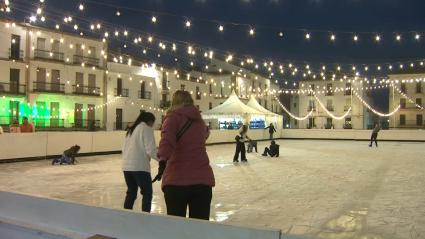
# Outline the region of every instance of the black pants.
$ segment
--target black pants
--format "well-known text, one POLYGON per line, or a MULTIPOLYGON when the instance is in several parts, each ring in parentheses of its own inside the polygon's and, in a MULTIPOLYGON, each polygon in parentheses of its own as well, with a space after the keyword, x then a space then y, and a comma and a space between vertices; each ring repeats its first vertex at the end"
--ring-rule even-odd
POLYGON ((377 148, 378 146, 377 139, 378 133, 372 133, 370 144, 369 146, 372 147, 373 141, 375 141, 375 144, 377 148))
POLYGON ((273 139, 273 136, 274 132, 269 132, 270 136, 269 139, 273 139))
POLYGON ((147 172, 139 171, 132 172, 130 171, 124 171, 124 175, 127 186, 127 191, 124 206, 125 209, 132 209, 135 201, 137 197, 138 188, 140 187, 141 192, 139 192, 143 195, 142 202, 142 211, 147 212, 151 212, 151 205, 153 194, 151 174, 147 172))
POLYGON ((247 161, 246 157, 246 153, 245 144, 246 143, 237 141, 236 146, 236 150, 233 161, 236 162, 238 162, 239 154, 241 154, 241 160, 243 161, 247 161))
POLYGON ((263 156, 267 156, 270 155, 271 157, 278 156, 277 154, 272 154, 271 150, 267 147, 266 147, 264 151, 263 156))
POLYGON ((189 208, 189 218, 201 219, 205 220, 209 220, 210 214, 210 208, 212 197, 212 187, 204 185, 193 185, 189 186, 165 186, 163 190, 167 209, 167 214, 175 216, 186 217, 187 208, 189 208))

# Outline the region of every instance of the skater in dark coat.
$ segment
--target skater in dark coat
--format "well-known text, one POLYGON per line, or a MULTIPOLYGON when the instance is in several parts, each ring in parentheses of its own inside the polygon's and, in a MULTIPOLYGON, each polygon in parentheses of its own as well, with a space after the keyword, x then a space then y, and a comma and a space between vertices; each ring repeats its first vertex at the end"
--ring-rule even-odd
POLYGON ((250 139, 247 135, 248 127, 245 125, 244 125, 240 128, 239 135, 235 137, 236 143, 236 149, 234 157, 233 162, 239 162, 239 154, 241 154, 241 161, 243 162, 247 162, 246 156, 245 141, 246 140, 250 140, 250 139))
POLYGON ((75 164, 75 158, 77 155, 80 149, 80 147, 79 145, 75 145, 70 148, 64 151, 60 159, 55 159, 52 161, 52 165, 59 163, 60 165, 65 164, 75 164))
POLYGON ((265 149, 263 154, 262 155, 262 156, 266 156, 270 155, 272 157, 279 157, 279 146, 274 140, 270 142, 272 143, 271 144, 269 148, 267 146, 265 149))
POLYGON ((257 149, 257 141, 255 140, 251 140, 253 139, 249 140, 248 144, 247 153, 252 153, 254 150, 254 148, 256 153, 258 152, 257 149))
POLYGON ((276 130, 273 124, 271 122, 270 125, 264 129, 269 129, 270 140, 271 139, 273 139, 273 135, 276 131, 276 130))
POLYGON ((372 146, 374 140, 376 147, 378 147, 378 143, 377 140, 378 134, 381 128, 380 128, 378 124, 376 124, 375 127, 372 132, 371 139, 369 146, 369 147, 373 147, 372 146))

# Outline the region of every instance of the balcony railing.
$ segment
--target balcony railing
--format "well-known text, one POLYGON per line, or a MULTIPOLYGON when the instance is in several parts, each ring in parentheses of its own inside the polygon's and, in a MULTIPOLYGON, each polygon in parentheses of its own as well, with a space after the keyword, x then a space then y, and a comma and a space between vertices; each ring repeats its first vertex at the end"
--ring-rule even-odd
POLYGON ((138 91, 138 98, 141 99, 149 99, 150 101, 151 97, 151 93, 150 91, 146 91, 142 92, 143 91, 138 91))
POLYGON ((65 84, 53 83, 39 82, 35 81, 34 83, 33 81, 33 91, 36 92, 40 92, 57 93, 64 93, 65 91, 65 84))
POLYGON ((326 106, 326 109, 329 111, 333 112, 334 111, 334 107, 332 106, 326 106))
POLYGON ((26 85, 20 85, 12 83, 0 83, 0 94, 4 94, 19 95, 24 95, 26 92, 26 85))
POLYGON ((420 94, 423 93, 422 87, 416 87, 416 93, 420 94))
POLYGON ((129 89, 121 89, 119 92, 117 88, 114 89, 114 94, 115 96, 124 97, 129 97, 129 89))
POLYGON ((328 91, 325 92, 325 95, 328 96, 332 96, 335 94, 333 92, 328 90, 328 91))
POLYGON ((63 62, 64 60, 64 53, 59 52, 55 52, 38 49, 37 48, 34 52, 34 58, 37 59, 45 59, 50 60, 59 61, 63 62))
POLYGON ((350 123, 344 123, 343 128, 346 129, 352 129, 352 124, 350 123))
POLYGON ((73 94, 83 95, 100 96, 101 92, 99 87, 88 86, 78 85, 73 85, 73 94))
POLYGON ((63 119, 54 119, 56 118, 48 119, 40 119, 34 118, 33 120, 36 129, 51 129, 64 128, 64 124, 65 120, 63 119))
MULTIPOLYGON (((415 105, 417 104, 411 103, 406 103, 404 104, 400 104, 400 108, 403 109, 407 109, 405 110, 410 109, 420 109, 415 105)), ((421 104, 420 106, 422 106, 421 104)))
POLYGON ((18 52, 12 52, 12 50, 13 49, 9 48, 9 59, 14 60, 23 60, 24 56, 24 52, 23 50, 19 50, 19 54, 18 52))
POLYGON ((350 108, 350 106, 344 106, 344 110, 345 112, 349 110, 350 108))
POLYGON ((316 109, 316 107, 314 106, 309 106, 307 109, 307 111, 313 111, 311 110, 315 111, 316 109))
POLYGON ((171 106, 171 102, 169 101, 165 101, 161 100, 160 103, 160 108, 163 109, 169 108, 171 106))
POLYGON ((398 125, 398 127, 403 128, 425 128, 425 121, 421 120, 423 121, 411 120, 406 120, 408 121, 400 122, 399 120, 398 125))
POLYGON ((74 122, 73 127, 77 129, 86 129, 93 130, 101 128, 101 124, 100 120, 95 120, 79 119, 75 119, 74 122))
POLYGON ((81 56, 82 55, 74 55, 74 56, 73 60, 74 64, 81 64, 83 63, 90 66, 99 66, 100 60, 97 58, 81 56))
POLYGON ((345 90, 344 93, 345 96, 350 96, 352 94, 351 91, 352 90, 345 90))

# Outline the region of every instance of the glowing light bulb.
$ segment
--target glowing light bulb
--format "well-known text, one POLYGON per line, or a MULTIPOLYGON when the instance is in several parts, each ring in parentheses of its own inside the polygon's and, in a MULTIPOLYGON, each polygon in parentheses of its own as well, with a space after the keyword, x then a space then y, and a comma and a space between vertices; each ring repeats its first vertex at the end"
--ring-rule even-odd
POLYGON ((336 37, 333 33, 330 38, 332 40, 330 41, 335 41, 336 39, 336 37))
POLYGON ((249 33, 250 35, 254 35, 255 33, 254 29, 250 29, 249 33))
POLYGON ((381 39, 381 38, 378 34, 375 38, 375 39, 378 43, 381 39))
POLYGON ((353 38, 353 39, 356 43, 359 39, 359 38, 356 34, 353 38))
POLYGON ((190 28, 191 27, 191 23, 188 19, 185 24, 187 28, 190 28))
POLYGON ((82 11, 84 10, 84 5, 81 3, 79 6, 79 10, 82 11))
POLYGON ((151 20, 154 24, 155 23, 157 22, 157 19, 154 15, 151 20))
POLYGON ((218 28, 220 32, 223 32, 224 30, 224 28, 221 24, 218 28))
POLYGON ((401 35, 397 35, 396 38, 397 41, 401 41, 401 35))
POLYGON ((121 15, 120 11, 117 11, 116 14, 116 16, 120 16, 121 15))
POLYGON ((283 32, 279 32, 279 36, 282 37, 284 36, 283 32))
POLYGON ((415 37, 416 40, 420 40, 420 37, 422 37, 418 34, 416 34, 415 37))
POLYGON ((308 32, 305 36, 306 39, 310 39, 311 37, 309 33, 308 32))

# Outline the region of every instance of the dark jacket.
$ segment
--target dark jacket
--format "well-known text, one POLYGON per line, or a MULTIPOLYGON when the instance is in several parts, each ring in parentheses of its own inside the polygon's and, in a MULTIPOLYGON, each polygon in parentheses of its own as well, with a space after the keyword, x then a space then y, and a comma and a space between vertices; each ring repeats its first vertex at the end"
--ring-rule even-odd
POLYGON ((267 127, 264 129, 269 129, 269 133, 271 134, 275 132, 276 132, 276 130, 274 126, 272 125, 267 127))

